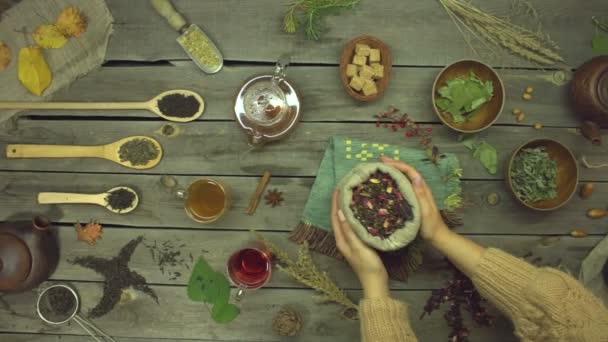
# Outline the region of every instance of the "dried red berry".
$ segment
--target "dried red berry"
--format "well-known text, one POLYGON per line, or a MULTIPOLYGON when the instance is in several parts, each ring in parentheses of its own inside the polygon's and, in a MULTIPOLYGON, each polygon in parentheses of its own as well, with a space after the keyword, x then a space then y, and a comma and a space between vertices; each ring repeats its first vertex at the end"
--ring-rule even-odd
POLYGON ((377 121, 376 123, 376 127, 380 127, 380 121, 377 121))
POLYGON ((391 128, 393 132, 396 132, 397 130, 397 126, 396 125, 392 125, 391 128))
POLYGON ((433 128, 429 127, 427 128, 426 129, 427 132, 432 132, 433 130, 433 128))
POLYGON ((406 137, 407 137, 409 138, 414 136, 414 133, 412 131, 408 131, 407 133, 406 131, 406 137))

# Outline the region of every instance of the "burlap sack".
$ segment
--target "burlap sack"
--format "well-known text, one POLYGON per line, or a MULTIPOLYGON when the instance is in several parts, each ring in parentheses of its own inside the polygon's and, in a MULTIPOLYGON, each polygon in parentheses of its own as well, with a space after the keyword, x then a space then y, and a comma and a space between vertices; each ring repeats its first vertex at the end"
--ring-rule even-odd
POLYGON ((420 207, 410 182, 402 172, 392 167, 382 163, 363 163, 352 169, 341 181, 339 185, 340 192, 339 205, 352 229, 359 237, 364 242, 374 248, 383 251, 392 251, 400 249, 406 246, 416 238, 420 225, 420 207), (372 236, 362 224, 355 218, 350 206, 353 193, 353 188, 366 181, 378 170, 391 176, 396 183, 399 189, 412 208, 413 218, 411 221, 407 221, 403 227, 396 230, 388 237, 384 239, 378 236, 372 236))

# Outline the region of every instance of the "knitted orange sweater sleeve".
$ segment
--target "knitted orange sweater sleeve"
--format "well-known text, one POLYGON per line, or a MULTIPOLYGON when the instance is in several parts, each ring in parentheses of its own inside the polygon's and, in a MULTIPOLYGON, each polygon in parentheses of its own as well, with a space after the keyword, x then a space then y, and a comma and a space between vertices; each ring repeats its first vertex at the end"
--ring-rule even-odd
POLYGON ((360 301, 361 336, 363 342, 413 342, 417 340, 409 324, 406 304, 391 298, 385 298, 381 299, 364 299, 360 301))
POLYGON ((530 264, 497 249, 489 248, 484 253, 483 257, 472 278, 480 293, 512 320, 515 327, 515 334, 523 341, 608 341, 608 311, 601 301, 587 290, 579 282, 568 275, 555 269, 534 267, 530 264))

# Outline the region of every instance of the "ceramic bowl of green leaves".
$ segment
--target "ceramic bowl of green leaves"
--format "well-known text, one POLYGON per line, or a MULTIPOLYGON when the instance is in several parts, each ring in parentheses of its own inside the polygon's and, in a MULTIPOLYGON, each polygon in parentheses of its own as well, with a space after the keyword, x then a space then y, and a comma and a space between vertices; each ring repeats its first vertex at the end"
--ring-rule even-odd
POLYGON ((507 179, 508 187, 520 203, 529 208, 540 211, 549 211, 557 209, 566 204, 576 192, 579 172, 576 159, 568 148, 555 140, 543 138, 529 141, 518 147, 513 153, 507 165, 507 179))
POLYGON ((433 85, 433 106, 436 113, 443 123, 454 130, 464 133, 474 133, 479 132, 491 126, 498 118, 503 109, 505 101, 505 91, 503 83, 499 76, 493 68, 479 61, 473 60, 460 60, 446 67, 438 74, 433 85))

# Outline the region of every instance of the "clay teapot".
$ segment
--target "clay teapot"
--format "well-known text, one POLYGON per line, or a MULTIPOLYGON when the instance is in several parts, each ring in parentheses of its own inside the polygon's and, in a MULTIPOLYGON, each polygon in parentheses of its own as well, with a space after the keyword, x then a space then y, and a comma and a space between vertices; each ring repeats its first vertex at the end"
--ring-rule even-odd
POLYGON ((50 230, 49 220, 41 216, 37 216, 31 221, 6 223, 0 224, 0 292, 20 292, 34 288, 48 279, 57 266, 59 255, 58 242, 50 230))
POLYGON ((576 71, 570 87, 571 100, 577 112, 584 120, 592 122, 603 127, 608 127, 608 55, 595 57, 584 64, 576 71))

